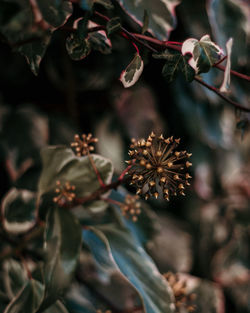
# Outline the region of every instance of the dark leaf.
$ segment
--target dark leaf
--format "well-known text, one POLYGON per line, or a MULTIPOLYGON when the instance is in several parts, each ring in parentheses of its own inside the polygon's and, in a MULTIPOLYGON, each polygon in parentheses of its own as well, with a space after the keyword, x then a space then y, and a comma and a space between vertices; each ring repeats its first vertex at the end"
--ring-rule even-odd
POLYGON ((37 10, 39 10, 42 15, 43 19, 51 26, 55 28, 57 28, 63 25, 67 20, 72 13, 72 4, 70 1, 66 0, 36 0, 38 6, 37 10))
POLYGON ((23 312, 28 313, 35 313, 41 304, 44 291, 44 286, 39 282, 35 280, 31 279, 32 280, 27 281, 26 285, 23 288, 10 303, 5 310, 4 313, 19 313, 23 312))
POLYGON ((4 262, 3 266, 4 270, 4 277, 3 282, 7 294, 10 299, 14 298, 17 294, 22 288, 25 284, 27 280, 27 276, 25 271, 23 267, 20 262, 18 262, 13 259, 9 259, 4 262))
POLYGON ((46 225, 44 249, 45 249, 46 257, 44 268, 44 274, 45 294, 43 302, 39 312, 53 304, 58 299, 61 297, 71 281, 74 272, 77 264, 81 246, 81 229, 80 225, 76 219, 66 208, 51 208, 49 213, 46 225))
POLYGON ((108 37, 113 34, 121 30, 121 21, 119 17, 115 17, 111 19, 107 22, 106 28, 108 37))
POLYGON ((27 190, 19 190, 13 187, 8 193, 3 200, 2 205, 3 222, 3 226, 7 232, 16 234, 20 234, 26 232, 30 229, 35 225, 35 202, 36 200, 35 193, 27 190))
POLYGON ((66 48, 69 55, 71 59, 76 61, 81 60, 88 56, 91 51, 91 47, 90 43, 88 39, 81 39, 77 34, 73 33, 72 33, 67 37, 66 42, 66 48))
POLYGON ((179 72, 182 72, 187 82, 191 82, 194 79, 195 73, 194 69, 188 64, 186 57, 181 54, 181 53, 177 51, 173 51, 165 50, 163 53, 159 54, 154 54, 153 56, 158 59, 165 59, 167 60, 164 66, 163 65, 162 73, 168 83, 170 83, 175 80, 179 72))

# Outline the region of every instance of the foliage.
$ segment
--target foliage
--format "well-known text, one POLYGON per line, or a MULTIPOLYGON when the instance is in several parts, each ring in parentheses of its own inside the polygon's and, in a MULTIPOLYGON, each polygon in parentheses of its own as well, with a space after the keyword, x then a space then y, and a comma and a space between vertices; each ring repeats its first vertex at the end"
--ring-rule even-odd
POLYGON ((133 313, 137 312, 154 313, 194 312, 211 313, 249 313, 250 232, 249 127, 249 71, 249 5, 243 0, 200 1, 158 0, 70 0, 1 0, 0 5, 0 137, 1 184, 0 271, 0 311, 6 313, 105 313, 133 313))

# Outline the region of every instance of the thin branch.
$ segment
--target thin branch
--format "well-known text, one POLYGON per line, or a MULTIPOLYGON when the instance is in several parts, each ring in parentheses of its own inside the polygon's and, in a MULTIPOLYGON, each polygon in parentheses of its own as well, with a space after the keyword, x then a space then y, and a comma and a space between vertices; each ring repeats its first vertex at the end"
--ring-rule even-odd
POLYGON ((195 80, 196 81, 207 88, 215 93, 221 98, 231 104, 236 108, 242 111, 246 112, 250 112, 250 108, 247 108, 225 96, 216 88, 208 84, 198 77, 196 75, 195 80))
POLYGON ((94 170, 100 185, 102 188, 105 187, 105 184, 102 179, 100 173, 97 168, 92 157, 90 153, 88 151, 88 157, 92 166, 92 167, 94 170))
MULTIPOLYGON (((231 74, 247 81, 250 81, 250 76, 243 74, 233 70, 230 70, 230 72, 231 74)), ((224 72, 225 70, 225 66, 217 64, 216 63, 215 67, 224 72)))

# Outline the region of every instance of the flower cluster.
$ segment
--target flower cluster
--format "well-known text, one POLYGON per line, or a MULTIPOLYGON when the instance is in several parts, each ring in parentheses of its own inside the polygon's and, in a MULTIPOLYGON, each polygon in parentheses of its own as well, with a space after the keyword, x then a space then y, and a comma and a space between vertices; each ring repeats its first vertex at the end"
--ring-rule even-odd
POLYGON ((98 142, 98 139, 93 137, 91 133, 87 134, 89 135, 83 134, 82 135, 80 139, 80 136, 76 134, 74 137, 74 142, 71 143, 71 147, 75 148, 76 154, 78 156, 88 155, 89 153, 94 151, 94 147, 91 144, 98 142))
POLYGON ((60 181, 57 181, 56 184, 57 186, 55 190, 57 196, 53 198, 53 200, 54 202, 59 204, 60 205, 64 204, 66 202, 72 202, 74 199, 76 195, 75 194, 75 186, 70 184, 69 182, 66 182, 63 186, 60 181))
POLYGON ((125 217, 131 216, 133 221, 135 222, 138 220, 138 216, 141 212, 141 208, 140 210, 141 205, 139 201, 138 202, 139 197, 137 195, 133 196, 131 195, 127 195, 124 202, 120 206, 122 213, 122 215, 127 216, 125 217))
POLYGON ((131 177, 131 183, 137 187, 137 194, 145 194, 146 201, 151 196, 158 198, 159 194, 161 193, 165 199, 169 201, 169 196, 179 194, 184 196, 185 195, 184 191, 185 187, 190 185, 188 179, 192 178, 186 170, 193 164, 187 160, 192 154, 185 151, 177 151, 176 148, 180 143, 180 139, 175 139, 172 137, 165 139, 163 135, 157 136, 152 132, 146 141, 145 139, 138 140, 132 139, 131 149, 128 153, 132 160, 126 161, 131 167, 128 173, 131 177))
POLYGON ((95 311, 97 312, 95 313, 112 313, 112 311, 111 310, 107 310, 103 311, 99 309, 95 311))
POLYGON ((195 312, 196 308, 196 307, 193 303, 194 299, 195 301, 196 295, 193 293, 189 294, 187 291, 186 285, 186 281, 181 281, 179 278, 178 274, 175 274, 171 272, 169 272, 163 275, 164 277, 168 282, 173 292, 175 299, 176 312, 189 312, 187 313, 195 312))

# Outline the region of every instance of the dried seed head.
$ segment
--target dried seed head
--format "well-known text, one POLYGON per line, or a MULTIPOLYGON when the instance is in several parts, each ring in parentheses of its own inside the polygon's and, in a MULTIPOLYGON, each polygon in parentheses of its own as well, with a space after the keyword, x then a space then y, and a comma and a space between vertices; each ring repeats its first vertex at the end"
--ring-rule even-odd
POLYGON ((139 196, 138 195, 132 196, 133 195, 128 195, 125 197, 125 201, 120 206, 122 212, 122 216, 123 215, 128 218, 129 218, 130 216, 135 223, 138 219, 138 215, 140 215, 141 211, 140 209, 141 205, 139 201, 139 196))
POLYGON ((132 159, 126 162, 132 166, 128 173, 131 177, 131 182, 137 189, 137 194, 145 194, 145 199, 152 197, 158 198, 160 194, 168 201, 169 197, 177 194, 184 195, 183 191, 189 184, 188 179, 192 177, 185 170, 193 164, 186 160, 192 155, 186 152, 188 151, 175 151, 180 142, 180 139, 174 139, 173 136, 166 139, 162 135, 157 136, 152 132, 146 141, 145 139, 137 140, 133 139, 131 144, 129 154, 132 159), (163 190, 168 190, 167 195, 163 190))
POLYGON ((75 186, 69 184, 71 183, 67 182, 63 185, 60 181, 57 181, 56 184, 55 193, 56 191, 57 196, 53 198, 53 202, 54 202, 60 205, 60 206, 66 203, 67 202, 72 202, 74 199, 76 195, 75 194, 75 186))
POLYGON ((74 142, 71 143, 71 147, 75 149, 76 153, 76 155, 80 157, 81 156, 86 155, 90 152, 92 152, 94 151, 94 147, 91 145, 98 142, 98 139, 93 137, 91 133, 87 134, 89 135, 83 134, 81 135, 81 139, 79 135, 75 135, 74 138, 74 142))
POLYGON ((163 275, 165 279, 166 279, 170 286, 173 292, 175 299, 176 312, 179 313, 184 311, 189 313, 197 311, 196 310, 196 305, 193 303, 196 297, 196 294, 187 292, 186 281, 184 280, 180 281, 179 276, 180 275, 169 272, 164 274, 163 275))

